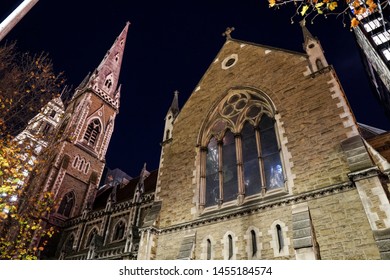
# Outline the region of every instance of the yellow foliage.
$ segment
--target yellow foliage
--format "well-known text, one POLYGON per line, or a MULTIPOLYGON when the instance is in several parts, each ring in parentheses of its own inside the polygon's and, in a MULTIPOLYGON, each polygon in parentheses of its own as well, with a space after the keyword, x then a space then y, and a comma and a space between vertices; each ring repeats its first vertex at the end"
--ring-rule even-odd
POLYGON ((338 6, 338 4, 335 0, 334 2, 329 3, 328 7, 330 11, 331 11, 335 10, 338 6))
POLYGON ((355 17, 351 20, 351 28, 354 28, 358 26, 359 22, 355 17))
POLYGON ((276 0, 268 0, 269 2, 269 7, 274 7, 276 4, 276 0))

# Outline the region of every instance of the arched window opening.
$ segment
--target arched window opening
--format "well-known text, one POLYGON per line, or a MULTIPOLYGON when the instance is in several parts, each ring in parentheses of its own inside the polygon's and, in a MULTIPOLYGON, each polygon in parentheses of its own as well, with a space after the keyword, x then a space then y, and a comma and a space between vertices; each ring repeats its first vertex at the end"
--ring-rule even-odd
POLYGON ((124 237, 125 227, 125 223, 122 221, 120 221, 115 227, 113 238, 112 240, 115 241, 120 240, 124 237))
POLYGON ((75 197, 73 192, 68 192, 62 199, 59 207, 57 213, 58 213, 66 217, 69 217, 71 213, 71 211, 74 205, 75 201, 75 197))
POLYGON ((89 170, 90 167, 90 163, 87 163, 85 167, 85 169, 84 173, 87 174, 89 170))
POLYGON ((235 137, 231 131, 227 131, 223 139, 222 156, 223 174, 223 201, 226 202, 231 201, 237 198, 238 191, 237 186, 237 167, 236 152, 235 137))
POLYGON ((98 119, 94 119, 94 120, 90 122, 85 133, 84 138, 84 139, 88 145, 94 146, 95 145, 99 135, 101 131, 101 124, 99 120, 98 119))
POLYGON ((248 196, 261 192, 261 181, 259 161, 258 151, 257 147, 256 134, 255 128, 250 124, 246 122, 242 130, 241 137, 242 135, 242 146, 243 168, 244 178, 245 194, 248 196))
POLYGON ((323 64, 321 60, 322 59, 317 58, 316 60, 316 64, 317 70, 318 71, 324 68, 323 64))
POLYGON ((207 260, 211 260, 211 243, 210 239, 207 239, 207 257, 206 255, 207 260))
POLYGON ((165 140, 168 140, 170 137, 170 130, 168 130, 167 129, 166 134, 165 140))
POLYGON ((73 162, 72 166, 75 168, 77 168, 79 160, 79 156, 76 156, 73 162))
POLYGON ((79 170, 82 171, 85 163, 85 160, 83 159, 81 159, 80 166, 79 165, 79 170))
POLYGON ((260 122, 259 127, 260 138, 261 146, 261 154, 260 152, 263 167, 263 171, 265 178, 266 189, 270 190, 271 189, 279 188, 284 186, 284 179, 281 161, 279 148, 275 131, 274 124, 274 120, 267 115, 263 115, 260 122))
POLYGON ((86 248, 90 246, 93 239, 95 235, 97 235, 98 232, 96 228, 93 228, 93 229, 88 236, 86 244, 85 248, 86 246, 86 248))
POLYGON ((207 207, 219 205, 236 200, 240 204, 244 202, 245 197, 265 196, 269 191, 282 190, 285 186, 285 179, 275 117, 275 111, 267 97, 249 90, 234 90, 232 94, 227 95, 216 107, 209 117, 203 129, 201 155, 202 168, 200 170, 201 197, 200 202, 201 207, 207 207))
POLYGON ((278 245, 278 249, 280 253, 281 252, 284 246, 284 242, 282 230, 280 225, 278 224, 277 223, 276 228, 278 245))
POLYGON ((233 239, 231 235, 228 235, 228 259, 231 260, 233 256, 233 239))
POLYGON ((112 80, 111 79, 107 79, 105 82, 105 85, 109 90, 112 85, 112 80))
POLYGON ((252 257, 256 255, 258 250, 257 245, 256 234, 254 230, 251 230, 251 243, 252 247, 251 245, 252 251, 252 257))
POLYGON ((207 148, 206 165, 206 190, 205 205, 210 206, 218 204, 220 200, 219 192, 219 159, 218 144, 215 138, 212 138, 209 143, 207 148))

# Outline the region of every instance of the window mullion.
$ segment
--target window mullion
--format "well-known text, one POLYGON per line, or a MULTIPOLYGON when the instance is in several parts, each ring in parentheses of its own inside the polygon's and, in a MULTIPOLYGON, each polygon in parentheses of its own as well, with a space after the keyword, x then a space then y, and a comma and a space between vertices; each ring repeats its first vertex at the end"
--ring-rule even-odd
POLYGON ((223 148, 223 140, 219 140, 221 141, 218 141, 218 166, 219 184, 219 196, 218 200, 219 206, 223 201, 223 181, 224 183, 223 176, 223 152, 222 154, 223 148))
POLYGON ((256 137, 256 141, 258 152, 258 157, 260 173, 261 190, 261 194, 264 195, 265 195, 266 187, 265 178, 265 174, 263 166, 262 151, 261 147, 260 134, 259 128, 256 128, 255 131, 256 137))
POLYGON ((241 134, 237 134, 235 135, 236 155, 237 168, 238 186, 238 201, 240 205, 243 201, 245 193, 245 189, 243 171, 243 164, 242 145, 242 139, 241 134))

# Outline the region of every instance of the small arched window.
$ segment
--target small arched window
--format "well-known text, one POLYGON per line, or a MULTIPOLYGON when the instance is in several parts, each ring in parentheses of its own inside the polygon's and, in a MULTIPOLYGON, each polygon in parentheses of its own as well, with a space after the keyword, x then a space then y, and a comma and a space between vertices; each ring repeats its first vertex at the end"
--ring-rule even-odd
POLYGON ((95 119, 91 121, 87 127, 84 137, 84 139, 88 145, 95 146, 96 143, 98 138, 101 131, 101 124, 99 120, 97 119, 95 119))
POLYGON ((231 235, 229 233, 228 238, 228 259, 231 260, 233 256, 233 239, 231 235))
POLYGON ((123 239, 125 230, 125 223, 122 221, 120 221, 115 227, 114 231, 114 235, 113 236, 112 241, 115 241, 123 239))
POLYGON ((75 202, 75 197, 73 192, 69 192, 65 194, 65 195, 62 199, 59 207, 57 212, 62 215, 66 217, 70 217, 71 212, 75 202))
POLYGON ((76 156, 74 159, 72 166, 75 168, 77 168, 79 161, 79 156, 76 156))
POLYGON ((165 140, 168 140, 170 135, 170 130, 168 130, 167 129, 166 134, 165 140))
POLYGON ((90 246, 93 239, 95 235, 97 235, 98 232, 96 228, 93 228, 90 232, 87 239, 86 246, 85 246, 86 248, 90 246))
POLYGON ((256 234, 254 230, 251 230, 251 241, 252 257, 256 255, 258 250, 257 245, 256 234))
POLYGON ((211 240, 209 239, 207 239, 206 243, 207 249, 206 247, 207 253, 207 257, 206 255, 207 260, 211 260, 211 249, 212 251, 211 244, 211 240))
POLYGON ((112 85, 112 83, 111 79, 107 79, 105 82, 105 85, 109 90, 112 85))
POLYGON ((317 58, 316 61, 317 72, 318 71, 319 71, 324 68, 323 64, 321 60, 322 59, 317 58))
POLYGON ((278 223, 276 226, 277 239, 278 243, 278 248, 279 252, 281 252, 284 246, 284 242, 282 230, 281 226, 278 223))
POLYGON ((88 163, 85 165, 85 169, 84 173, 87 174, 89 170, 90 166, 90 163, 88 163))
POLYGON ((85 160, 83 159, 81 159, 80 166, 79 165, 79 170, 82 171, 85 163, 85 160))

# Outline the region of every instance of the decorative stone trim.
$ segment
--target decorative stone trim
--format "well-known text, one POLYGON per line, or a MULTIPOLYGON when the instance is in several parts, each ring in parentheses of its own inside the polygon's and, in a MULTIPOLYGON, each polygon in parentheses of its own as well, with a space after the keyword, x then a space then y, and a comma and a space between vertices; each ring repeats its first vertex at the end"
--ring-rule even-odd
MULTIPOLYGON (((179 224, 161 229, 154 229, 160 234, 170 233, 193 228, 204 225, 207 225, 236 218, 241 217, 260 212, 281 207, 290 206, 299 203, 332 195, 338 193, 344 192, 356 189, 356 186, 350 182, 335 185, 301 194, 279 198, 251 206, 238 210, 235 208, 231 211, 228 210, 222 213, 218 213, 215 215, 208 217, 204 217, 197 220, 179 224)), ((146 228, 140 230, 145 232, 146 228)))

